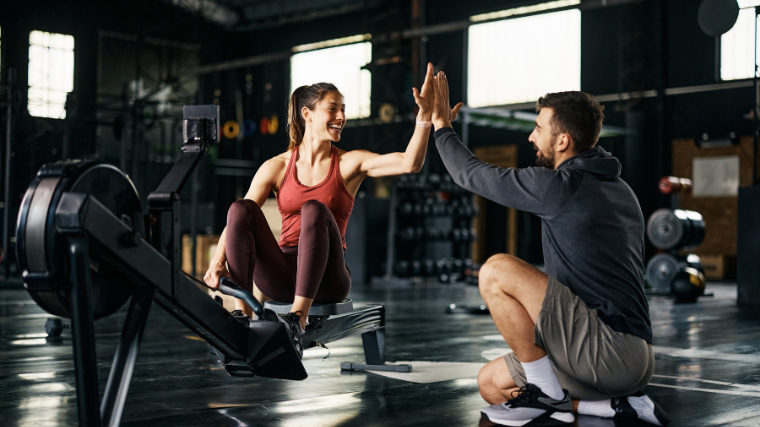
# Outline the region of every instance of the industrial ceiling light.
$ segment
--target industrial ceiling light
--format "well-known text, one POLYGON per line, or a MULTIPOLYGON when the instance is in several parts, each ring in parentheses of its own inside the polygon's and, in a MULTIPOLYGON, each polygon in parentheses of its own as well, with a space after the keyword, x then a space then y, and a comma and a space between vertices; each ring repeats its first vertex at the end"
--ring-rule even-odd
POLYGON ((471 22, 478 22, 494 20, 520 15, 567 7, 581 4, 581 0, 557 0, 554 1, 527 6, 518 7, 495 12, 486 13, 472 16, 469 18, 471 22))
POLYGON ((357 35, 324 41, 296 46, 292 48, 292 52, 296 53, 315 50, 325 48, 357 43, 371 40, 371 34, 360 34, 362 35, 357 35))

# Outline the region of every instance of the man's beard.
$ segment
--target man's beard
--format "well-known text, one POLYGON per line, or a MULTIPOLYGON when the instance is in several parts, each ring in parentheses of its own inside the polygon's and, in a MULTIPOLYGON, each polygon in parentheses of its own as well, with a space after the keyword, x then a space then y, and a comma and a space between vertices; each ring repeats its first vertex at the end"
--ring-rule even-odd
POLYGON ((555 157, 554 143, 552 143, 548 149, 548 152, 546 156, 541 152, 534 143, 534 149, 536 149, 538 153, 536 160, 536 165, 540 167, 545 167, 553 170, 555 165, 554 157, 555 157))

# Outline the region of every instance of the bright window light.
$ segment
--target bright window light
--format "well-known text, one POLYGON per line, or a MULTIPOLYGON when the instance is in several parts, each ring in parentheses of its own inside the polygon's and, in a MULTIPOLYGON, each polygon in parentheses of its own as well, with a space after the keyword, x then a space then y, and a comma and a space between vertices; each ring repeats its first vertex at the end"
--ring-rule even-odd
POLYGON ((469 27, 468 44, 468 65, 467 100, 470 107, 501 105, 535 101, 539 97, 550 92, 580 90, 580 34, 581 12, 577 9, 562 11, 474 25, 469 27))
POLYGON ((365 118, 370 116, 371 72, 360 68, 371 61, 372 47, 371 43, 365 42, 294 54, 291 58, 291 92, 300 86, 323 82, 332 83, 340 90, 344 97, 347 119, 365 118))
POLYGON ((69 35, 57 34, 38 31, 32 31, 29 38, 28 97, 28 110, 31 116, 64 119, 66 115, 65 106, 67 93, 73 91, 74 73, 74 37, 69 35))
POLYGON ((752 78, 754 73, 754 68, 753 64, 755 56, 753 52, 755 48, 755 43, 753 40, 755 32, 754 22, 755 16, 754 6, 760 5, 760 0, 740 0, 739 4, 741 8, 737 21, 732 29, 721 36, 720 61, 720 76, 722 80, 731 80, 752 78))

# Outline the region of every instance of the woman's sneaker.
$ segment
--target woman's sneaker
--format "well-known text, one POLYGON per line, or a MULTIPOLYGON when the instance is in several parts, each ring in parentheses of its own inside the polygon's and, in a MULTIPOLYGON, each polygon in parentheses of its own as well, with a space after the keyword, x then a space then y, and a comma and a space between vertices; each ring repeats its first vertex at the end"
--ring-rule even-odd
POLYGON ((539 387, 533 384, 528 384, 519 390, 517 396, 508 402, 484 408, 481 412, 490 422, 510 426, 553 426, 572 425, 575 419, 572 413, 572 407, 570 397, 567 391, 563 389, 564 393, 563 399, 556 400, 543 393, 539 387))
POLYGON ((633 396, 611 399, 611 405, 613 410, 615 410, 614 420, 621 422, 621 424, 629 423, 641 420, 657 426, 665 426, 669 424, 670 420, 661 407, 644 393, 640 392, 633 396))
POLYGON ((297 314, 301 312, 292 312, 278 318, 279 322, 283 323, 293 343, 299 358, 302 358, 303 351, 302 338, 305 332, 305 331, 301 329, 300 322, 301 315, 297 314))

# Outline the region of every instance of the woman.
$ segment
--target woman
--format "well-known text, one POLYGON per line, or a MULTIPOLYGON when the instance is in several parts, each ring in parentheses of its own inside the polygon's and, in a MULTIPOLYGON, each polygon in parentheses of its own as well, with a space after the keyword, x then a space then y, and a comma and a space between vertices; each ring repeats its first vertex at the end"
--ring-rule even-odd
MULTIPOLYGON (((266 295, 278 301, 293 302, 291 312, 282 318, 300 355, 303 351, 300 339, 304 332, 308 313, 312 303, 340 302, 347 296, 351 285, 351 279, 344 260, 346 226, 353 207, 354 196, 364 178, 390 176, 420 172, 424 162, 430 130, 434 96, 432 64, 428 64, 427 74, 420 93, 413 87, 413 94, 419 109, 415 131, 405 152, 380 155, 364 150, 344 151, 334 147, 333 142, 340 141, 341 132, 346 122, 344 98, 333 84, 323 83, 300 87, 291 94, 288 122, 290 142, 288 151, 267 161, 259 168, 244 199, 234 202, 228 211, 228 221, 204 280, 208 286, 215 289, 221 276, 225 276, 246 290, 252 291, 253 283, 266 295), (270 191, 274 191, 282 218, 282 236, 278 246, 260 208, 266 200, 270 191)), ((235 300, 236 308, 250 315, 250 309, 242 300, 235 300)), ((452 109, 452 120, 461 106, 452 109)))

